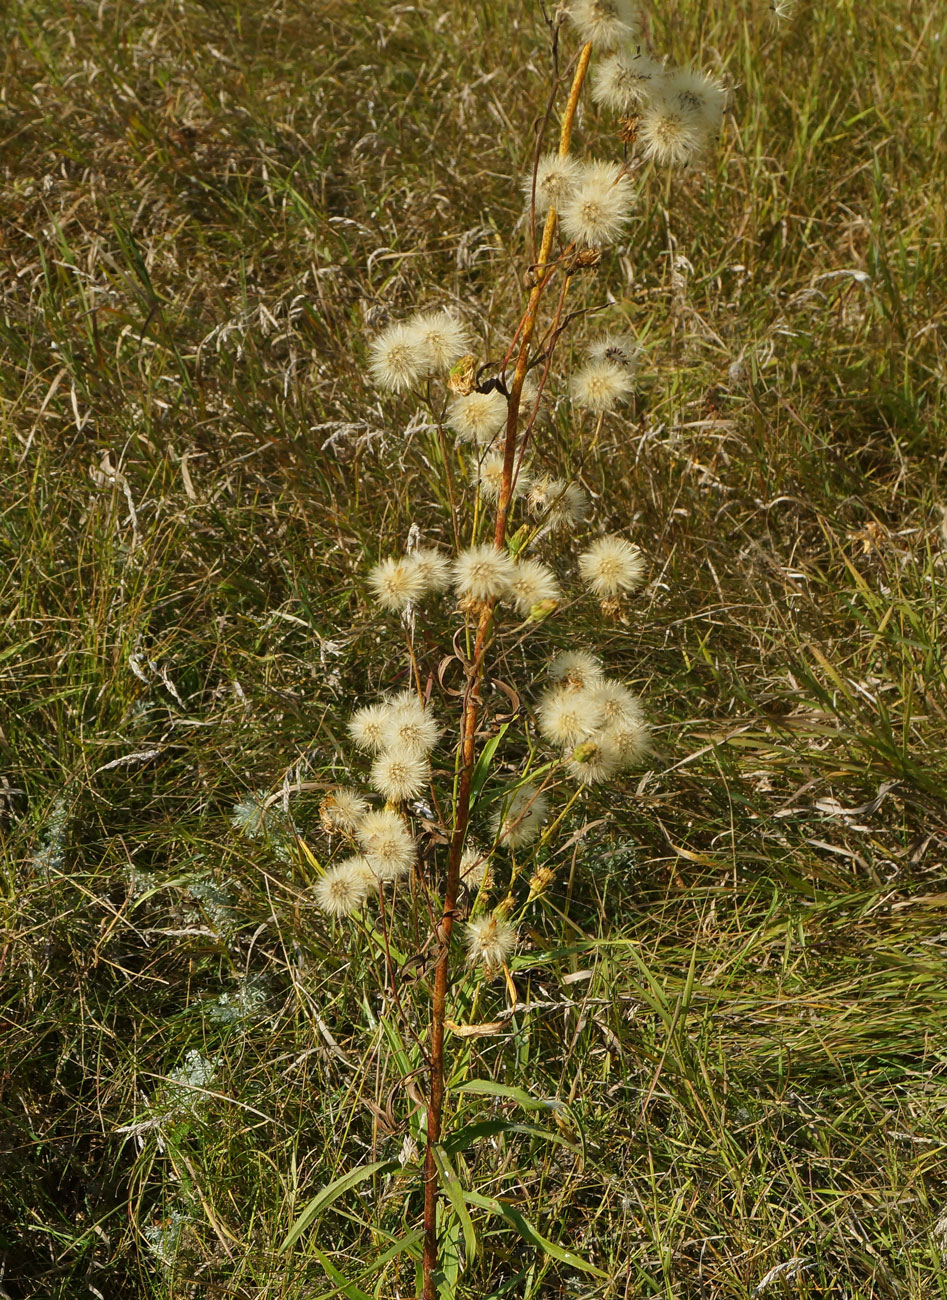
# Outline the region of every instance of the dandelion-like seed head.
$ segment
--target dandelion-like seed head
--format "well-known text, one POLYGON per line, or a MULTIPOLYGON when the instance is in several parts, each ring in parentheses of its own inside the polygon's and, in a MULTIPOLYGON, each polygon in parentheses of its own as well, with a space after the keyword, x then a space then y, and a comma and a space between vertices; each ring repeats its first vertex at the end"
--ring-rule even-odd
POLYGON ((640 119, 638 139, 644 156, 655 161, 660 165, 685 166, 699 158, 705 147, 706 133, 698 122, 668 101, 663 96, 656 96, 645 108, 640 119))
POLYGON ((594 688, 567 689, 559 688, 545 694, 542 698, 538 710, 538 720, 541 733, 548 740, 557 745, 574 745, 590 736, 604 721, 603 710, 595 695, 594 688))
POLYGON ((726 91, 715 79, 700 70, 684 68, 667 71, 659 87, 659 96, 685 117, 695 123, 702 132, 715 135, 721 128, 726 98, 726 91))
POLYGON ((640 30, 641 20, 637 4, 630 0, 570 0, 568 15, 583 42, 591 42, 596 49, 608 50, 634 39, 640 30))
POLYGON ((593 362, 608 362, 623 369, 631 375, 637 374, 641 352, 636 340, 632 334, 612 334, 597 340, 588 347, 588 359, 593 362))
POLYGON ((448 409, 447 422, 460 438, 474 441, 481 445, 488 445, 506 424, 509 405, 503 393, 496 389, 485 392, 475 391, 456 398, 448 409))
POLYGON ((383 735, 383 745, 386 750, 413 752, 422 755, 427 754, 436 745, 440 730, 432 713, 423 707, 417 697, 412 694, 408 698, 392 701, 383 735))
POLYGON ((443 373, 449 370, 459 358, 467 352, 469 342, 463 326, 446 310, 418 314, 407 323, 407 334, 413 343, 425 374, 443 373))
POLYGON ((589 498, 581 486, 561 479, 544 477, 532 483, 527 500, 528 507, 532 513, 542 518, 547 527, 554 530, 568 528, 584 521, 590 512, 589 498))
MULTIPOLYGON (((487 453, 479 464, 474 464, 471 470, 470 479, 472 484, 479 487, 481 497, 492 504, 498 500, 502 486, 504 467, 504 456, 498 453, 487 453)), ((512 499, 521 497, 530 489, 531 481, 528 470, 524 463, 521 467, 513 484, 512 499)))
POLYGON ((356 711, 347 723, 347 730, 353 742, 359 750, 369 753, 376 753, 384 746, 384 736, 389 717, 389 704, 384 703, 365 706, 356 711))
POLYGON ((413 387, 424 374, 426 362, 419 348, 414 329, 402 323, 390 326, 370 344, 369 370, 377 386, 398 393, 413 387))
POLYGON ((505 846, 514 849, 532 842, 540 832, 548 814, 548 799, 532 782, 520 786, 506 796, 493 820, 493 830, 498 841, 505 846))
POLYGON ((351 915, 363 905, 372 887, 372 875, 364 857, 351 857, 328 869, 315 886, 314 895, 316 905, 327 915, 342 917, 351 915))
POLYGON ((422 547, 411 553, 408 558, 414 566, 422 585, 422 594, 431 591, 442 591, 450 585, 451 566, 449 558, 435 548, 422 547))
MULTIPOLYGON (((563 202, 571 196, 581 172, 581 165, 571 157, 560 158, 557 152, 544 154, 538 161, 535 177, 535 202, 537 214, 545 214, 550 207, 560 208, 563 202)), ((533 176, 531 172, 524 181, 524 188, 528 202, 532 200, 533 192, 533 176)))
POLYGON ((490 914, 473 918, 467 922, 464 932, 464 942, 467 952, 467 961, 470 966, 481 964, 487 977, 499 974, 516 947, 517 939, 516 931, 503 917, 490 914))
POLYGON ((594 656, 582 651, 566 651, 555 656, 548 666, 547 672, 550 679, 562 689, 574 691, 583 691, 600 682, 603 677, 602 665, 594 656))
POLYGON ((634 391, 634 379, 628 369, 607 359, 590 362, 573 376, 571 387, 573 400, 580 406, 594 413, 603 413, 613 410, 634 391))
POLYGON ((589 687, 590 694, 601 711, 602 724, 605 728, 620 727, 631 725, 640 726, 644 724, 644 715, 639 698, 635 693, 618 681, 607 677, 589 687))
POLYGON ((385 750, 376 758, 371 771, 371 785, 391 803, 401 803, 420 794, 430 778, 429 764, 425 755, 414 748, 400 748, 396 750, 385 750))
POLYGON ((369 805, 366 799, 355 790, 348 788, 340 788, 327 793, 320 803, 319 811, 321 823, 328 835, 339 833, 353 836, 360 821, 369 810, 369 805))
POLYGON ((507 551, 502 551, 492 544, 484 544, 471 547, 459 554, 454 563, 454 586, 459 599, 482 602, 501 598, 510 591, 515 573, 515 563, 507 551))
POLYGON ((632 182, 617 164, 594 161, 583 165, 581 175, 572 194, 564 203, 560 213, 562 229, 567 239, 586 246, 597 247, 613 243, 619 236, 630 215, 634 194, 632 182))
POLYGON ((649 729, 643 719, 628 718, 608 725, 602 734, 618 755, 619 765, 623 768, 635 766, 647 756, 651 748, 651 741, 649 729))
POLYGON ((415 843, 405 819, 392 809, 381 809, 367 814, 360 822, 356 832, 356 838, 363 851, 367 864, 376 878, 383 880, 394 880, 410 872, 415 858, 415 843))
POLYGON ((374 566, 370 571, 368 581, 376 599, 381 607, 392 612, 401 612, 414 603, 424 594, 425 586, 421 572, 412 556, 388 557, 374 566))
POLYGON ((602 599, 614 598, 622 592, 633 591, 641 585, 646 568, 644 559, 638 547, 615 535, 610 535, 597 540, 579 557, 578 566, 581 578, 593 593, 602 599))
POLYGON ((620 754, 611 737, 604 732, 580 743, 563 755, 566 769, 570 776, 580 784, 585 785, 599 784, 615 774, 621 765, 620 754))
POLYGON ((592 99, 619 114, 626 115, 634 111, 640 104, 655 78, 662 75, 663 67, 644 54, 623 50, 609 56, 594 69, 592 81, 592 99))
POLYGON ((490 866, 489 857, 477 843, 470 842, 465 847, 462 854, 460 866, 460 873, 461 881, 466 888, 471 891, 490 887, 490 866))
POLYGON ((529 617, 536 607, 543 607, 544 613, 549 614, 561 601, 561 593, 556 577, 548 567, 537 560, 529 559, 518 559, 510 589, 510 594, 517 612, 524 617, 529 617))

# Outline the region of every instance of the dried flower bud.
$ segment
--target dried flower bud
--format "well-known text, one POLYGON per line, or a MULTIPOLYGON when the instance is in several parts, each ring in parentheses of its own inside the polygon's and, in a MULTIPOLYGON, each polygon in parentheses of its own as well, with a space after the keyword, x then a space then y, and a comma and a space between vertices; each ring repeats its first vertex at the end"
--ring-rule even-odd
POLYGON ((543 865, 535 870, 529 881, 529 895, 528 902, 546 892, 554 879, 554 873, 547 867, 543 865))

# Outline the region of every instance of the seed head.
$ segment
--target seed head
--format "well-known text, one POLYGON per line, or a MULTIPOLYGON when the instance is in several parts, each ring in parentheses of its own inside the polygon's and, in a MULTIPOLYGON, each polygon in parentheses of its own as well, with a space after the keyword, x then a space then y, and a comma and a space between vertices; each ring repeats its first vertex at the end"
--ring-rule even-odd
POLYGON ((602 707, 598 702, 593 688, 574 690, 559 688, 545 694, 541 699, 538 711, 539 728, 545 738, 557 745, 575 745, 586 739, 602 725, 604 718, 602 707))
POLYGON ((630 215, 633 199, 633 184, 617 164, 594 161, 583 165, 580 178, 573 192, 563 205, 560 215, 561 225, 566 238, 586 246, 597 247, 613 243, 619 236, 630 215))
POLYGON ((448 311, 441 311, 416 314, 407 324, 408 334, 414 345, 425 374, 446 373, 468 349, 468 339, 463 328, 448 311))
POLYGON ((414 386, 424 373, 426 362, 419 349, 417 339, 413 330, 404 324, 396 324, 391 326, 373 341, 370 347, 369 371, 379 387, 398 393, 414 386))
POLYGON ((662 75, 662 66, 643 54, 625 50, 611 55, 600 63, 593 72, 592 85, 592 99, 621 115, 627 115, 636 110, 654 80, 662 75))
POLYGON ((693 117, 684 113, 662 96, 656 95, 645 108, 641 116, 638 139, 644 156, 655 161, 660 165, 684 166, 697 160, 703 151, 706 143, 706 133, 693 117))
POLYGON ((423 586, 423 592, 445 590, 450 584, 450 561, 444 554, 434 548, 422 547, 411 553, 408 558, 413 562, 423 586))
POLYGON ((489 887, 490 866, 489 857, 476 843, 471 842, 466 845, 461 858, 460 869, 461 881, 468 890, 475 890, 489 887))
MULTIPOLYGON (((487 454, 479 464, 474 464, 471 470, 470 479, 471 483, 479 487, 481 498, 494 504, 499 498, 502 485, 504 465, 504 458, 501 454, 492 452, 487 454)), ((525 463, 520 469, 513 484, 513 499, 523 496, 530 489, 531 481, 525 463)))
POLYGON ((605 728, 633 726, 643 726, 644 716, 640 701, 637 695, 621 683, 613 679, 605 678, 589 687, 590 695, 601 711, 602 724, 605 728))
POLYGON ((603 677, 602 667, 598 660, 585 651, 561 652, 550 663, 547 670, 549 678, 563 689, 574 691, 586 690, 599 683, 603 677))
POLYGON ((506 424, 508 411, 507 398, 498 390, 494 389, 486 392, 475 391, 457 398, 452 402, 447 414, 447 422, 460 438, 472 440, 481 445, 488 445, 506 424))
POLYGON ((583 42, 591 42, 596 49, 612 49, 620 44, 632 41, 640 30, 641 20, 637 5, 630 0, 570 0, 568 15, 583 42))
POLYGON ((355 712, 348 721, 347 729, 351 738, 358 749, 368 753, 377 753, 383 746, 385 728, 388 722, 390 706, 386 703, 365 706, 355 712))
POLYGON ((371 785, 391 803, 401 803, 418 795, 429 781, 430 771, 428 760, 424 754, 413 748, 404 748, 396 750, 385 750, 376 759, 372 766, 371 785))
POLYGON ((518 787, 506 796, 494 817, 493 826, 495 836, 500 843, 512 849, 529 843, 537 837, 547 816, 548 801, 535 785, 528 783, 518 787))
POLYGON ((528 507, 532 513, 542 518, 547 526, 553 530, 567 528, 583 521, 588 516, 590 509, 589 499, 585 491, 578 484, 559 479, 545 477, 532 483, 527 501, 528 507))
POLYGON ((602 735, 613 746, 618 756, 619 764, 622 768, 633 767, 646 757, 651 748, 651 743, 649 730, 645 722, 630 718, 628 720, 616 722, 607 726, 602 735))
POLYGON ((537 560, 527 559, 519 559, 516 564, 510 592, 516 611, 524 617, 529 617, 536 606, 549 606, 547 614, 561 601, 561 593, 555 576, 549 568, 537 560))
POLYGON ((566 768, 570 776, 579 783, 585 785, 598 784, 615 774, 621 764, 620 754, 611 738, 606 734, 602 733, 581 743, 563 755, 566 768))
POLYGON ((369 812, 361 821, 356 832, 356 838, 364 853, 366 862, 375 876, 382 880, 393 880, 410 872, 415 856, 415 846, 413 838, 405 820, 400 814, 390 809, 369 812))
POLYGON ((347 788, 340 788, 326 794, 321 802, 319 810, 321 823, 328 835, 338 833, 353 835, 359 822, 369 810, 369 803, 357 791, 347 788))
POLYGON ((655 84, 659 97, 689 120, 693 121, 704 134, 717 134, 721 128, 726 96, 724 88, 710 76, 697 69, 676 69, 665 73, 662 81, 655 84))
MULTIPOLYGON (((537 165, 535 179, 535 204, 537 214, 545 214, 550 207, 561 208, 562 204, 571 196, 581 172, 581 165, 571 157, 560 158, 558 154, 554 152, 542 155, 537 165)), ((523 183, 528 202, 532 201, 533 189, 533 176, 531 172, 523 183)))
POLYGON ((629 334, 607 335, 592 344, 588 349, 588 358, 594 362, 608 361, 633 375, 637 373, 640 357, 640 350, 633 335, 629 334))
POLYGON ((424 594, 425 586, 421 570, 412 556, 388 557, 375 565, 369 573, 369 584, 381 608, 394 612, 401 612, 414 603, 424 594))
POLYGON ((485 974, 489 977, 500 973, 507 960, 515 949, 517 941, 516 930, 504 919, 491 914, 472 918, 465 926, 464 939, 469 965, 483 964, 485 974))
POLYGON ((327 870, 315 886, 314 893, 316 905, 327 915, 339 917, 352 915, 364 904, 372 885, 372 875, 364 858, 351 857, 327 870))
POLYGON ((458 598, 479 601, 494 600, 506 595, 510 591, 515 573, 514 561, 506 551, 502 551, 490 543, 472 547, 460 553, 454 563, 454 585, 458 598))
POLYGON ((608 360, 599 360, 591 362, 574 375, 571 386, 573 401, 594 413, 604 413, 612 410, 627 398, 634 388, 633 376, 625 367, 608 360))
POLYGON ((416 695, 407 693, 407 698, 397 697, 391 703, 383 733, 383 746, 386 750, 411 752, 421 755, 427 754, 436 744, 440 730, 431 712, 423 707, 416 695))
POLYGON ((610 535, 598 539, 579 557, 578 566, 581 578, 594 594, 603 599, 615 597, 622 591, 632 591, 641 585, 645 571, 645 562, 638 547, 615 535, 610 535))

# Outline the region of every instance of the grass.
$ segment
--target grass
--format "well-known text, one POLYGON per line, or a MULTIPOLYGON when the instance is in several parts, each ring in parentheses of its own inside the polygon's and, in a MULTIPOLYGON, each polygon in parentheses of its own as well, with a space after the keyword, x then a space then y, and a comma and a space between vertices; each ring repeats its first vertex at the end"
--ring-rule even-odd
MULTIPOLYGON (((311 907, 312 871, 287 838, 278 805, 256 841, 230 826, 234 805, 285 780, 332 780, 345 714, 401 672, 399 638, 367 606, 363 573, 417 524, 446 542, 437 477, 408 404, 381 402, 363 375, 366 335, 415 305, 455 303, 485 330, 487 356, 506 346, 526 259, 519 188, 549 65, 539 7, 519 0, 441 7, 329 3, 22 3, 3 13, 2 490, 2 918, 0 922, 0 1293, 61 1299, 414 1295, 418 1180, 383 1168, 324 1205, 290 1252, 278 1250, 306 1203, 353 1168, 410 1158, 417 1054, 379 989, 378 957, 311 907)), ((644 691, 659 740, 651 772, 586 809, 593 828, 574 847, 516 965, 521 1008, 510 1017, 501 985, 457 1008, 498 1031, 452 1042, 457 1294, 737 1300, 783 1296, 915 1300, 947 1296, 941 1221, 947 1202, 945 524, 945 17, 935 2, 806 5, 777 27, 765 6, 718 1, 652 12, 655 47, 724 71, 736 89, 720 153, 704 174, 649 181, 627 245, 579 293, 640 333, 649 357, 635 411, 592 438, 557 406, 546 441, 551 468, 581 473, 603 529, 631 529, 653 566, 648 595, 602 647, 609 664, 644 691), (507 1092, 463 1091, 478 1079, 507 1092)), ((294 817, 315 843, 318 793, 294 799, 294 817)), ((603 633, 588 611, 558 635, 600 645, 603 633)), ((581 146, 612 147, 591 109, 580 123, 581 146)))

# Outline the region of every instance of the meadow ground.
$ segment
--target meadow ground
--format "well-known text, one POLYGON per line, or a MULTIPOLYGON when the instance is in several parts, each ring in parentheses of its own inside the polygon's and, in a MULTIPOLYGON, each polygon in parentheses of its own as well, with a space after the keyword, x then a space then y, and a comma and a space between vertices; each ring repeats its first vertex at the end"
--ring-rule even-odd
MULTIPOLYGON (((366 336, 416 305, 455 305, 497 354, 520 311, 526 246, 520 185, 548 85, 548 34, 531 0, 404 4, 245 0, 15 0, 2 13, 2 229, 2 910, 0 914, 0 1296, 113 1299, 413 1295, 419 1209, 416 1177, 378 1174, 327 1203, 289 1251, 279 1249, 305 1203, 348 1169, 410 1155, 412 1055, 392 1008, 379 1001, 376 956, 312 907, 310 868, 275 811, 255 841, 231 826, 234 806, 292 780, 331 780, 345 714, 400 673, 399 634, 366 600, 366 567, 403 543, 412 523, 446 541, 436 482, 408 403, 380 398, 365 378, 366 336)), ((781 22, 763 0, 687 0, 651 10, 654 48, 722 73, 734 89, 720 149, 705 171, 647 178, 628 239, 580 292, 639 333, 648 354, 634 408, 591 438, 558 403, 543 430, 549 468, 578 473, 595 500, 595 528, 627 531, 648 553, 650 582, 628 617, 607 627, 578 606, 551 638, 594 646, 645 695, 658 743, 649 771, 585 806, 596 827, 573 847, 515 969, 524 1011, 491 1036, 454 1041, 454 1083, 491 1080, 507 1094, 453 1093, 458 1122, 505 1121, 455 1154, 470 1230, 458 1296, 926 1299, 947 1296, 947 828, 945 266, 947 11, 937 0, 804 0, 781 22)), ((576 131, 582 148, 607 149, 605 126, 586 108, 576 131)), ((293 799, 297 827, 316 838, 318 791, 293 799)), ((483 992, 482 1019, 505 1014, 502 983, 483 992)))

